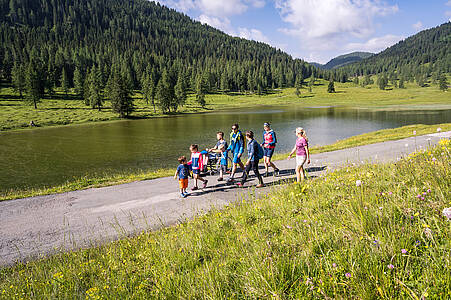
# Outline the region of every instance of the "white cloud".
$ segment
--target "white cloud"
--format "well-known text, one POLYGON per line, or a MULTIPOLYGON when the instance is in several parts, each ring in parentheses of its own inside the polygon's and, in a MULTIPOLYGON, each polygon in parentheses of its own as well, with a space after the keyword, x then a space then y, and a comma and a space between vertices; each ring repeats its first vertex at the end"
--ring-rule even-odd
POLYGON ((270 44, 270 42, 269 38, 264 35, 260 30, 255 29, 239 28, 238 31, 238 36, 249 40, 253 40, 265 43, 270 44))
POLYGON ((265 6, 265 0, 197 0, 158 0, 157 2, 180 11, 185 12, 192 10, 200 10, 203 15, 213 16, 218 17, 222 17, 242 14, 247 10, 249 5, 256 8, 260 8, 265 6))
POLYGON ((324 0, 320 1, 308 0, 276 0, 276 7, 279 11, 283 20, 291 25, 291 28, 284 28, 282 32, 298 36, 304 39, 322 39, 339 35, 346 34, 361 38, 369 36, 373 31, 373 20, 375 16, 384 16, 398 11, 398 6, 388 6, 376 0, 324 0))
POLYGON ((349 43, 345 45, 344 50, 351 51, 367 51, 377 53, 395 44, 404 38, 403 37, 389 34, 381 37, 372 38, 367 41, 363 43, 349 43))
POLYGON ((451 6, 451 0, 450 0, 444 5, 448 6, 451 6))
POLYGON ((265 6, 265 0, 246 0, 246 2, 250 3, 253 7, 257 8, 261 8, 265 6))
POLYGON ((413 27, 413 28, 418 31, 424 28, 424 27, 421 21, 419 21, 411 26, 413 27))
POLYGON ((225 17, 223 18, 213 17, 206 15, 203 14, 198 17, 198 20, 202 23, 207 24, 213 27, 223 31, 228 34, 232 35, 236 35, 236 34, 232 27, 229 19, 225 17))

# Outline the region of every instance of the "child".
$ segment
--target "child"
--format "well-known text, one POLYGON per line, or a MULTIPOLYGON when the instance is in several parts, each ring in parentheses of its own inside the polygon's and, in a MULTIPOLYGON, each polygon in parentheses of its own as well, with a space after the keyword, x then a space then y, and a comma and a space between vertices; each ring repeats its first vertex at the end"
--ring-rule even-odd
POLYGON ((178 160, 180 164, 178 167, 174 176, 174 179, 179 179, 179 184, 181 196, 183 198, 187 198, 188 194, 186 190, 188 186, 188 177, 190 172, 189 168, 187 164, 187 161, 185 156, 181 156, 178 160))
POLYGON ((224 175, 227 171, 228 163, 228 155, 227 144, 225 141, 225 144, 223 144, 219 145, 219 150, 211 149, 210 150, 215 153, 220 153, 220 169, 219 167, 220 174, 219 178, 216 180, 221 181, 223 181, 224 177, 224 175))
POLYGON ((207 186, 208 180, 205 179, 201 177, 200 176, 201 166, 202 168, 201 154, 198 150, 198 145, 194 144, 193 143, 190 147, 191 155, 191 167, 193 172, 194 182, 194 186, 192 189, 193 191, 198 190, 198 185, 197 181, 199 180, 203 182, 203 187, 201 188, 205 188, 207 186))
POLYGON ((242 176, 241 182, 237 183, 238 187, 243 187, 244 184, 251 169, 255 172, 254 173, 258 179, 259 183, 256 187, 259 188, 263 187, 263 181, 258 169, 259 157, 258 158, 259 147, 258 143, 254 139, 254 133, 251 131, 246 131, 246 138, 248 142, 247 147, 248 155, 248 159, 245 165, 245 169, 242 176))

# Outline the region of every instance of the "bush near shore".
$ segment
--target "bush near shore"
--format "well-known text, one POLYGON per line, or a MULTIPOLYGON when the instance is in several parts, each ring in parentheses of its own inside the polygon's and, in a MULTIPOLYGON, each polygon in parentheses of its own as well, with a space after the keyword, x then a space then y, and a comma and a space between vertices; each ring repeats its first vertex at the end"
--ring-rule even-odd
POLYGON ((0 270, 0 297, 5 298, 67 298, 116 299, 169 298, 175 299, 264 298, 287 299, 298 298, 338 298, 443 299, 451 297, 450 247, 451 223, 442 214, 443 208, 451 206, 450 140, 443 140, 436 146, 413 154, 394 164, 369 164, 357 167, 349 166, 318 179, 306 181, 303 185, 289 184, 253 201, 239 202, 176 226, 118 241, 105 246, 56 255, 49 258, 18 265, 0 270))

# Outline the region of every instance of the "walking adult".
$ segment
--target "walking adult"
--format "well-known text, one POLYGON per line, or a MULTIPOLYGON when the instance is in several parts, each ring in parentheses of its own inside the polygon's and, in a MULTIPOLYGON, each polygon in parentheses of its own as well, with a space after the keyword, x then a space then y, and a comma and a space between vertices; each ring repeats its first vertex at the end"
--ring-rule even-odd
POLYGON ((279 174, 279 170, 271 160, 274 153, 277 141, 276 134, 270 127, 270 123, 266 122, 265 124, 264 122, 263 141, 262 146, 264 151, 264 155, 263 160, 264 158, 265 172, 265 177, 269 177, 269 167, 271 166, 274 170, 274 176, 278 176, 279 174))
POLYGON ((231 174, 229 180, 228 178, 228 182, 232 182, 234 179, 235 174, 238 166, 239 165, 244 172, 244 166, 242 162, 241 161, 241 157, 244 151, 244 137, 242 133, 239 129, 239 125, 237 124, 233 124, 232 126, 232 130, 230 134, 230 143, 228 149, 232 153, 233 157, 232 162, 233 165, 231 174))
POLYGON ((258 167, 259 159, 262 157, 259 157, 259 145, 254 139, 254 133, 251 131, 246 131, 247 146, 248 158, 241 180, 242 181, 236 184, 242 188, 246 180, 249 175, 250 170, 252 170, 258 179, 259 183, 256 187, 259 188, 263 187, 263 181, 262 177, 259 172, 258 167))
POLYGON ((310 165, 310 161, 308 145, 308 139, 306 133, 304 129, 298 126, 295 131, 297 138, 296 143, 293 149, 288 157, 289 160, 296 151, 296 175, 298 184, 305 179, 305 172, 303 167, 306 161, 310 165))

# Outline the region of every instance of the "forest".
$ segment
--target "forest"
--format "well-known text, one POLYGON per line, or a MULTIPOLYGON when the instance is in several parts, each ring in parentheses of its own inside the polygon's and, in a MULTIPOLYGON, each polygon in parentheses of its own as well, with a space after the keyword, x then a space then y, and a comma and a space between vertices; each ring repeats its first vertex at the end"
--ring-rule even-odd
POLYGON ((122 117, 128 117, 133 111, 133 92, 140 90, 146 102, 165 113, 174 112, 185 103, 188 93, 194 94, 198 103, 205 107, 205 94, 229 92, 263 94, 275 89, 304 86, 306 78, 320 78, 331 81, 346 82, 352 77, 359 83, 358 76, 368 75, 360 81, 363 85, 369 74, 383 73, 381 77, 393 81, 415 79, 421 85, 430 75, 438 80, 443 72, 450 72, 450 56, 451 26, 449 22, 438 27, 424 31, 378 54, 354 64, 335 70, 321 70, 266 44, 230 36, 220 31, 157 3, 144 0, 129 1, 113 0, 0 0, 0 82, 13 87, 23 100, 37 108, 44 95, 52 96, 57 88, 64 91, 67 97, 71 91, 88 106, 101 110, 107 100, 111 101, 112 109, 122 117))

